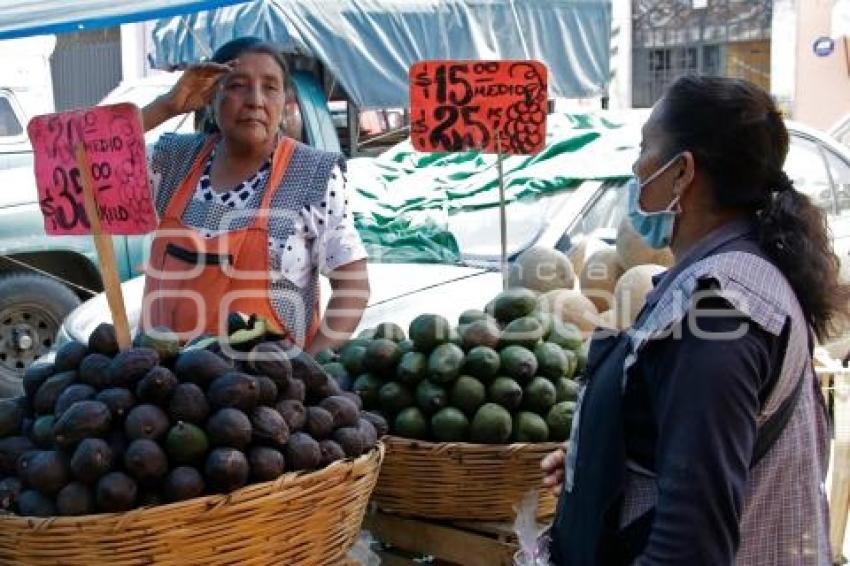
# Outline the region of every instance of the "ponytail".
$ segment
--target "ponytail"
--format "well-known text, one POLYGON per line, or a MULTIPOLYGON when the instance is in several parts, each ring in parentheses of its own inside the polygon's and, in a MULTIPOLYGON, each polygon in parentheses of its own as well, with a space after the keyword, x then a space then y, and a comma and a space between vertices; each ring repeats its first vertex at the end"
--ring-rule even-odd
POLYGON ((819 340, 824 340, 849 318, 850 304, 850 287, 839 280, 840 263, 832 248, 825 216, 821 209, 812 203, 808 196, 796 190, 785 174, 781 173, 778 177, 767 203, 757 214, 761 246, 787 278, 796 294, 805 315, 819 340))

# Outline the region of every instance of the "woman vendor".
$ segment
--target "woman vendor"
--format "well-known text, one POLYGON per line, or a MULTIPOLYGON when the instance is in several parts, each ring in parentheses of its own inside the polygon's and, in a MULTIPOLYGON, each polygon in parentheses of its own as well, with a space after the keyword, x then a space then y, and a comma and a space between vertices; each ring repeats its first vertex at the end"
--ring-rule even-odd
POLYGON ((159 139, 150 158, 151 175, 160 223, 153 242, 147 271, 141 328, 166 326, 186 339, 202 334, 222 335, 229 312, 256 313, 286 332, 292 340, 313 353, 342 343, 356 327, 369 298, 366 253, 354 227, 346 196, 345 164, 341 155, 320 151, 285 136, 288 71, 284 60, 273 47, 255 38, 239 38, 217 49, 210 62, 189 66, 172 89, 143 110, 144 128, 149 130, 174 116, 208 107, 213 132, 187 135, 165 134, 159 139), (328 277, 333 290, 323 319, 319 319, 319 273, 328 277))

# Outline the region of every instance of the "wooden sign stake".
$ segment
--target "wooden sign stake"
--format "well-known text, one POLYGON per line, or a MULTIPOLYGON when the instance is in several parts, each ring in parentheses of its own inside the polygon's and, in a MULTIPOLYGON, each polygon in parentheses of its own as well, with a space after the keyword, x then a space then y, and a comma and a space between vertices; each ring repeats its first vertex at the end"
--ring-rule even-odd
POLYGON ((503 170, 502 162, 503 158, 501 143, 501 134, 497 133, 496 137, 497 151, 497 164, 499 183, 499 199, 500 221, 501 253, 501 267, 503 290, 508 289, 507 239, 506 224, 506 213, 505 192, 503 170))
POLYGON ((847 70, 848 77, 850 77, 850 42, 848 42, 848 37, 846 34, 843 38, 843 43, 845 54, 845 59, 847 70))
POLYGON ((97 252, 106 295, 117 337, 120 350, 127 350, 130 346, 130 335, 129 326, 118 274, 116 261, 111 234, 103 233, 95 199, 93 183, 90 164, 83 144, 78 144, 75 148, 76 163, 81 173, 81 182, 83 189, 85 210, 90 223, 91 233, 97 252))

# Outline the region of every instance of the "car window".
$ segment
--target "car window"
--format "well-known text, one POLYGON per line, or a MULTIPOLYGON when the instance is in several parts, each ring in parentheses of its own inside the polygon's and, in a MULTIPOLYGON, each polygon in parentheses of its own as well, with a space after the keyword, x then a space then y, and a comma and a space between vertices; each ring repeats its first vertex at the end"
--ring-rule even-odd
POLYGON ((7 137, 20 136, 23 132, 23 128, 15 113, 9 100, 6 96, 0 95, 0 137, 7 137))
POLYGON ((846 215, 850 214, 850 164, 838 155, 830 150, 824 149, 833 183, 835 188, 839 214, 846 215))
POLYGON ((797 136, 792 136, 788 155, 784 167, 787 174, 794 183, 796 189, 808 195, 814 203, 828 212, 834 212, 834 205, 829 176, 824 158, 820 148, 814 141, 797 136))
POLYGON ((603 188, 601 194, 593 201, 589 208, 568 231, 556 247, 564 251, 588 236, 596 237, 611 242, 616 238, 617 229, 626 212, 627 206, 627 193, 625 181, 606 184, 603 188))

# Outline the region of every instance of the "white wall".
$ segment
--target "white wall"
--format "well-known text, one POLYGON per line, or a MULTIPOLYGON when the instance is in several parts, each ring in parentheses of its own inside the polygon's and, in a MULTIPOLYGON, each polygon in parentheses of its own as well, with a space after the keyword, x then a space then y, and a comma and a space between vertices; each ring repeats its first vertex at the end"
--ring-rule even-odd
POLYGON ((783 111, 789 114, 793 112, 796 93, 797 26, 797 9, 795 0, 774 0, 771 35, 771 67, 770 71, 771 91, 783 111))
POLYGON ((122 71, 123 71, 122 80, 126 81, 145 77, 162 72, 150 67, 147 55, 153 49, 151 33, 155 22, 151 21, 144 22, 121 25, 122 71))
POLYGON ((818 57, 813 51, 813 43, 821 36, 831 36, 832 29, 833 0, 798 0, 797 5, 796 90, 793 108, 793 118, 816 128, 828 130, 841 118, 850 112, 850 52, 842 37, 832 37, 835 41, 835 50, 830 56, 818 57))

